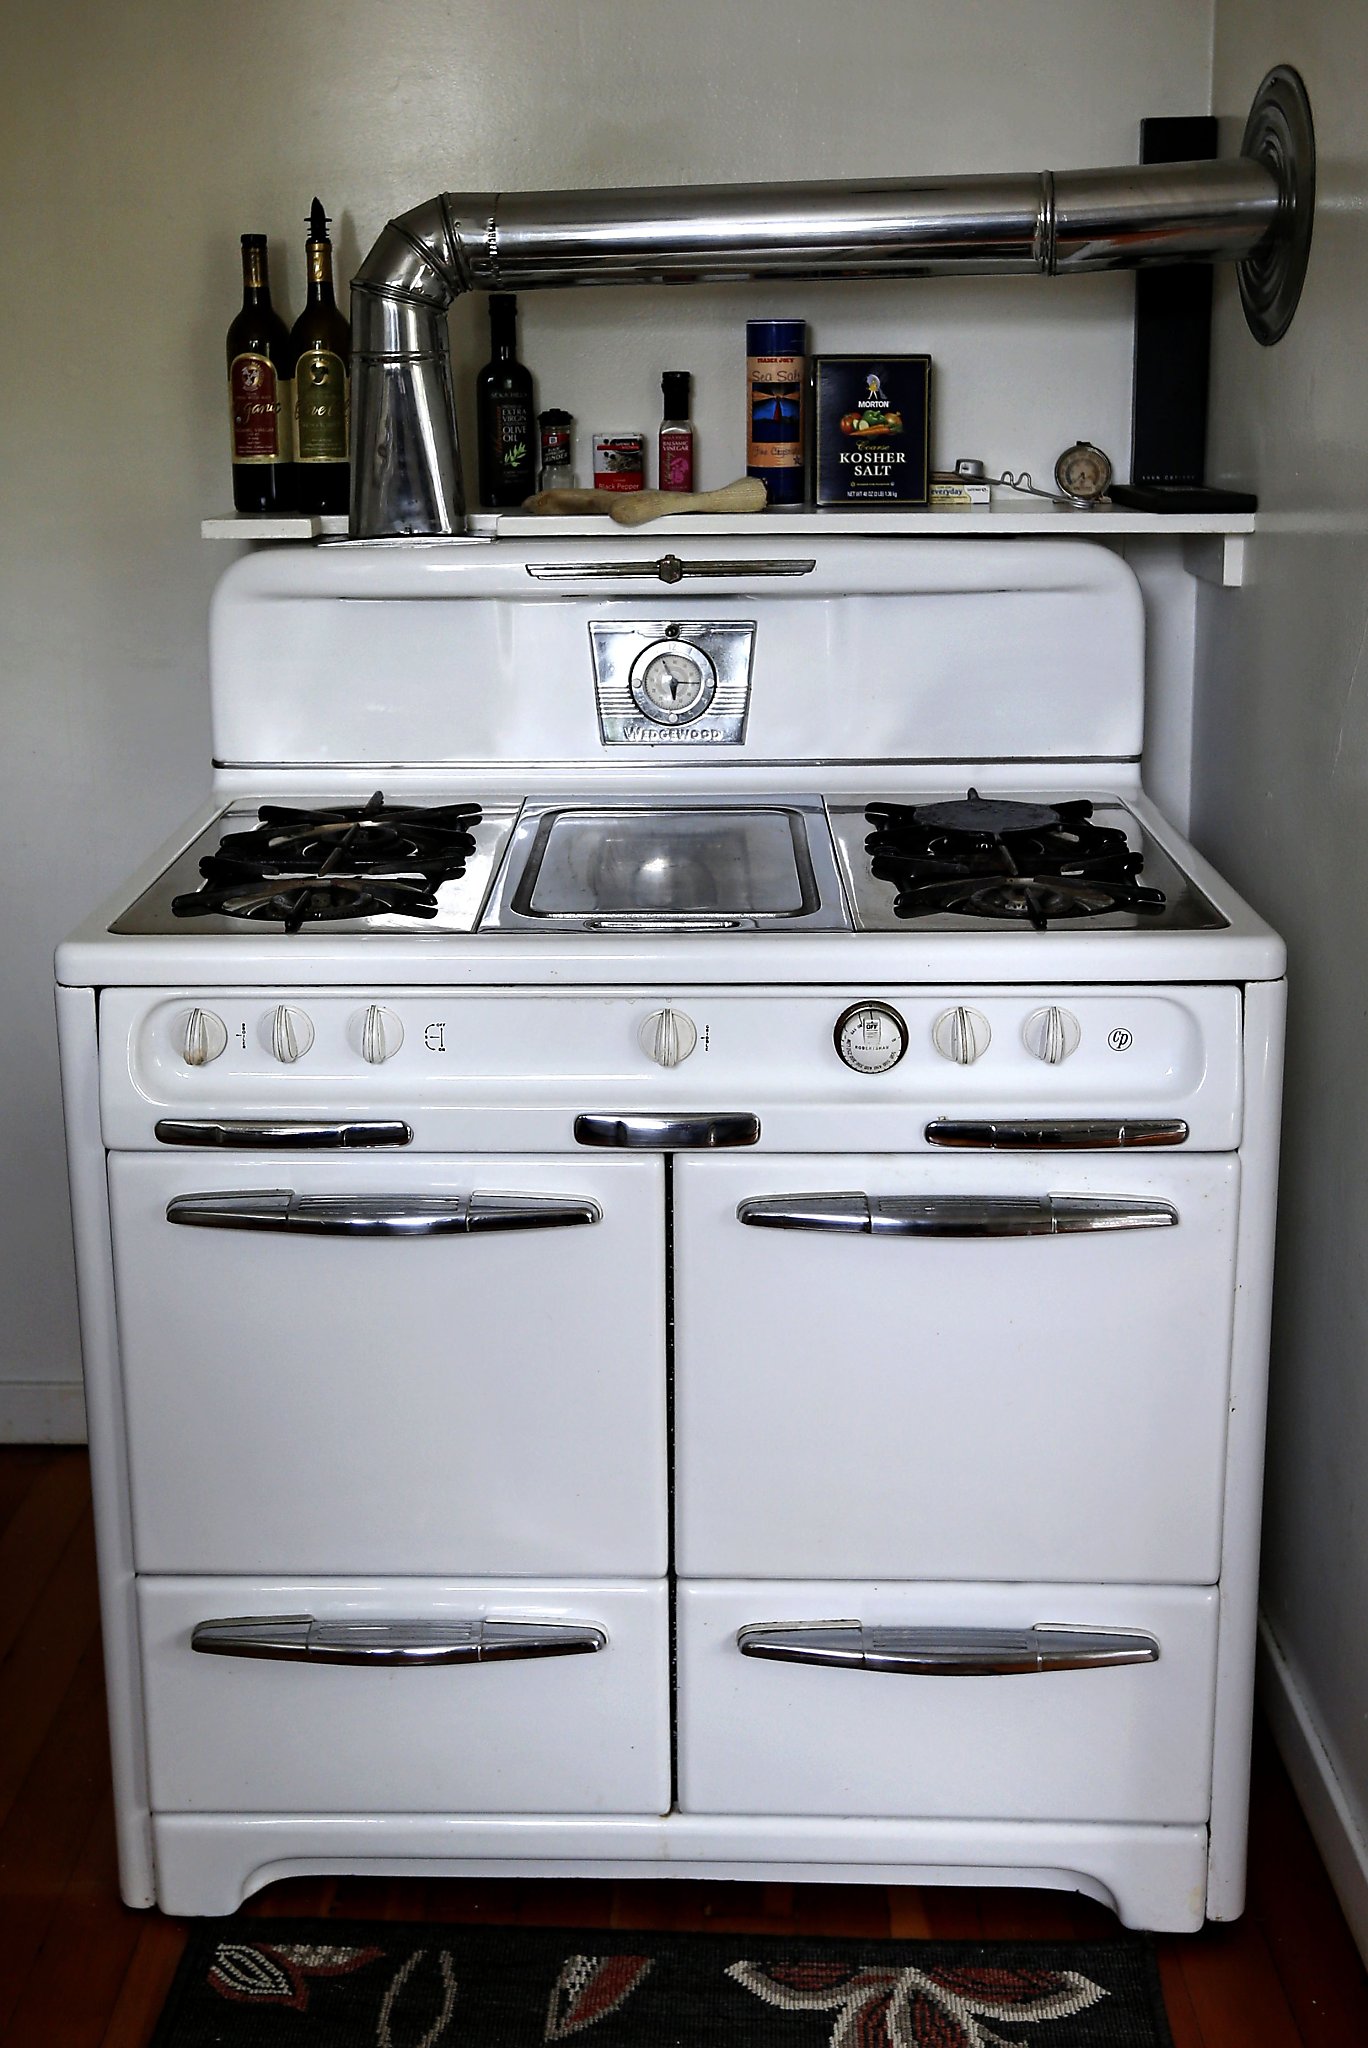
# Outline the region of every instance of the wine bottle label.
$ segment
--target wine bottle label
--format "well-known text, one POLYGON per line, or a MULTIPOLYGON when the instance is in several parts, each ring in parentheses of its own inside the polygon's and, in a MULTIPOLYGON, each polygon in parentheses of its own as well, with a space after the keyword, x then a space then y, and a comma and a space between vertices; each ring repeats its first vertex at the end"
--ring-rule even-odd
POLYGON ((511 475, 523 470, 530 470, 532 462, 531 417, 528 405, 520 398, 495 396, 492 402, 493 451, 496 470, 500 475, 511 475))
POLYGON ((342 358, 327 350, 306 350, 298 357, 295 380, 296 460, 301 463, 342 463, 348 460, 349 428, 348 368, 342 358))
POLYGON ((234 358, 229 370, 229 389, 233 464, 269 464, 290 460, 289 381, 278 378, 276 369, 266 356, 245 353, 234 358))

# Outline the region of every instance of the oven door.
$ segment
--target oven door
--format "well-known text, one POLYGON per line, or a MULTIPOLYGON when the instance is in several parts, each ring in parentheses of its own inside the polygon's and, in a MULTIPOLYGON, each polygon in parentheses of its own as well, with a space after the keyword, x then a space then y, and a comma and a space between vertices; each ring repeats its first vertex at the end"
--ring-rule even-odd
POLYGON ((689 1577, 1014 1580, 1212 1583, 1218 1575, 1238 1184, 1235 1157, 867 1157, 681 1157, 675 1171, 677 1546, 680 1573, 689 1577))
POLYGON ((667 1565, 662 1163, 658 1158, 386 1157, 112 1156, 109 1172, 137 1563, 140 1572, 658 1576, 667 1565))

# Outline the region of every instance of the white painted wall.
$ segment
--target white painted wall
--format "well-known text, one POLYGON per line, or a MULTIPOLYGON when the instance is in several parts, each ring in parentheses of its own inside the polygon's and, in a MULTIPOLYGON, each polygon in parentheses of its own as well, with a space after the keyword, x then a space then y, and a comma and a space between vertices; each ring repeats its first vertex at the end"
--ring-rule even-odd
POLYGON ((1218 284, 1218 335, 1213 374, 1213 474, 1258 488, 1260 507, 1251 586, 1218 596, 1203 589, 1207 676, 1196 707, 1194 837, 1287 936, 1290 1006, 1264 1575, 1270 1705, 1290 1764, 1361 1944, 1368 1953, 1368 1149, 1368 386, 1362 330, 1368 299, 1368 168, 1362 108, 1368 84, 1368 12, 1353 0, 1217 0, 1214 106, 1242 110, 1271 63, 1291 61, 1307 81, 1317 129, 1320 200, 1307 290, 1288 337, 1264 351, 1247 335, 1230 278, 1218 284))
MULTIPOLYGON (((1140 116, 1207 109, 1211 0, 696 0, 686 7, 630 0, 241 0, 221 8, 175 0, 9 0, 0 179, 16 234, 4 323, 5 546, 0 551, 0 786, 5 820, 0 1023, 0 1434, 41 1435, 79 1427, 76 1337, 50 996, 52 945, 201 796, 206 772, 205 617, 209 590, 229 551, 196 538, 199 517, 229 504, 222 334, 238 300, 237 234, 267 229, 278 302, 300 305, 304 214, 316 190, 333 213, 344 275, 386 219, 437 190, 901 174, 1133 161, 1140 116)), ((1094 438, 1124 466, 1129 444, 1130 280, 963 280, 920 285, 561 293, 523 300, 522 345, 544 403, 562 403, 592 427, 656 424, 661 369, 695 371, 702 483, 722 483, 743 469, 741 383, 747 313, 803 313, 821 345, 926 348, 936 357, 936 459, 967 453, 1040 474, 1075 437, 1094 438)), ((482 302, 468 300, 453 317, 456 352, 468 380, 486 353, 482 302)))

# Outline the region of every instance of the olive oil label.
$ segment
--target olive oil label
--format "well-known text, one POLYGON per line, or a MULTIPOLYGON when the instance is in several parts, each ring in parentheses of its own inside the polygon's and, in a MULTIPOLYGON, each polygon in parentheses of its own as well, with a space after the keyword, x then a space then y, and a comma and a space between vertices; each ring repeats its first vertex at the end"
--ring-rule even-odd
POLYGON ((232 461, 236 464, 270 464, 290 459, 289 381, 279 379, 270 359, 257 354, 242 354, 233 359, 229 372, 232 461))
POLYGON ((349 412, 348 367, 340 356, 325 350, 305 350, 297 359, 295 382, 296 460, 301 463, 340 463, 349 459, 349 412))
POLYGON ((528 405, 519 398, 495 397, 493 404, 493 437, 495 461, 499 472, 507 476, 529 468, 532 462, 531 417, 528 405))

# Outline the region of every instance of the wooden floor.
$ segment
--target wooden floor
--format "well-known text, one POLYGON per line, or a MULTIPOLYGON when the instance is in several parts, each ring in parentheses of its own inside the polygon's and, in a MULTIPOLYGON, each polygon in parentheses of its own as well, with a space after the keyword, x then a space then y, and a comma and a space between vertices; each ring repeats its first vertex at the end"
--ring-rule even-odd
MULTIPOLYGON (((143 2048, 184 1942, 184 1924, 153 1913, 129 1912, 118 1900, 105 1737, 88 1475, 83 1451, 0 1448, 0 2048, 143 2048)), ((1073 1895, 1026 1891, 662 1882, 350 1880, 290 1880, 253 1899, 251 1913, 627 1928, 918 1937, 1104 1937, 1117 1930, 1109 1912, 1073 1895)), ((1276 1755, 1265 1738, 1256 1765, 1249 1908, 1239 1924, 1158 1943, 1175 2048, 1368 2048, 1368 1981, 1276 1755)))

